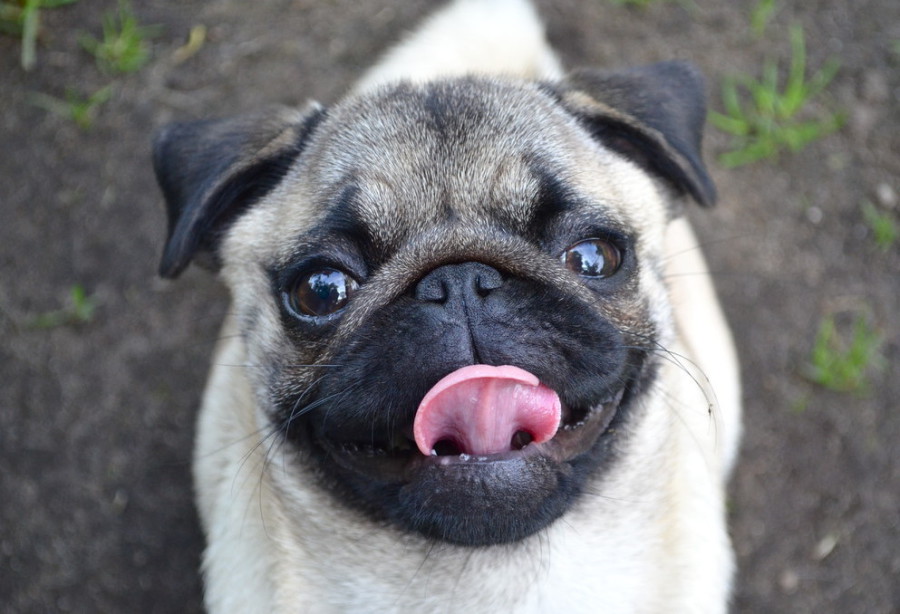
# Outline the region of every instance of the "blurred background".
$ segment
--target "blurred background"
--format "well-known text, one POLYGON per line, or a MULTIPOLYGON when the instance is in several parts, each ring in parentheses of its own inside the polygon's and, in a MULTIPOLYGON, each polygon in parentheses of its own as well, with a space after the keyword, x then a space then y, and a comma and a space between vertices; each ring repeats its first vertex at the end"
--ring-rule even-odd
MULTIPOLYGON (((202 599, 198 570, 202 541, 192 501, 190 463, 194 417, 228 296, 214 277, 194 267, 173 283, 155 277, 167 223, 149 160, 153 132, 169 121, 234 114, 272 103, 334 102, 388 45, 437 5, 423 0, 273 0, 253 3, 235 0, 0 0, 0 517, 0 608, 5 612, 200 612, 202 599)), ((537 0, 550 37, 568 66, 623 66, 674 58, 694 60, 708 76, 711 111, 705 152, 721 198, 715 210, 691 210, 742 356, 745 397, 745 438, 728 500, 738 565, 734 612, 900 612, 900 324, 900 203, 900 4, 894 0, 747 0, 537 0)))

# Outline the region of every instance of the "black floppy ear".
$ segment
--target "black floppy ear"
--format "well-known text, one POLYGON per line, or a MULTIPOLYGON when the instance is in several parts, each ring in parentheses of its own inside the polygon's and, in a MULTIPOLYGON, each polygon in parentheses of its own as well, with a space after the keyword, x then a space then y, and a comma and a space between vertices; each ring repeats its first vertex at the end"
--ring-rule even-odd
POLYGON ((164 128, 154 140, 153 159, 157 180, 165 197, 168 216, 168 236, 159 270, 161 277, 176 278, 195 257, 216 269, 219 263, 217 252, 219 240, 232 222, 279 183, 302 150, 307 137, 324 116, 324 110, 316 107, 305 112, 296 109, 278 108, 264 112, 224 119, 172 124, 164 128))
POLYGON ((683 62, 663 62, 622 71, 612 72, 585 69, 573 72, 564 80, 561 103, 578 117, 589 131, 605 145, 637 163, 669 183, 680 194, 688 194, 701 205, 713 205, 716 199, 716 191, 701 158, 701 142, 706 113, 705 102, 705 81, 698 69, 691 64, 683 62))

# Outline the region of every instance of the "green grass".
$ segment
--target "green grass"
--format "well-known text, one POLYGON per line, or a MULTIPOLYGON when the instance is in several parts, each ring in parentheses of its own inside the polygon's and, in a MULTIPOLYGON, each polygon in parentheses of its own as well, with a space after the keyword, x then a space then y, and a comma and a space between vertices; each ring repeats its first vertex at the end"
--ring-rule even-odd
POLYGON ((22 43, 20 57, 20 63, 23 69, 27 71, 32 69, 36 63, 37 55, 36 50, 39 31, 41 10, 55 8, 73 3, 78 0, 17 0, 0 2, 0 32, 21 37, 22 43))
POLYGON ((88 130, 91 126, 99 106, 108 101, 112 95, 112 85, 108 85, 85 98, 71 88, 66 89, 65 99, 61 99, 42 93, 32 93, 29 98, 31 103, 52 113, 72 120, 81 130, 88 130))
POLYGON ((790 410, 794 413, 800 414, 805 412, 808 408, 812 399, 809 394, 805 394, 798 398, 793 401, 790 406, 790 410))
POLYGON ((775 62, 768 62, 764 65, 761 78, 757 80, 749 77, 729 78, 723 83, 722 96, 725 113, 712 112, 709 119, 717 128, 732 135, 731 150, 720 156, 720 163, 730 168, 777 156, 783 150, 798 151, 811 142, 835 131, 844 123, 843 114, 834 114, 818 119, 801 119, 808 104, 823 91, 836 74, 839 64, 833 59, 807 79, 805 42, 802 28, 794 26, 790 33, 792 55, 784 86, 779 83, 779 68, 775 62))
POLYGON ((863 216, 872 233, 876 246, 880 251, 887 252, 892 248, 898 237, 898 230, 897 223, 893 215, 887 211, 879 211, 871 202, 865 202, 862 207, 863 216))
POLYGON ((759 0, 751 13, 751 28, 755 35, 759 37, 763 36, 764 32, 772 17, 775 11, 775 0, 759 0))
POLYGON ((149 38, 156 35, 159 29, 156 25, 148 27, 139 25, 129 3, 121 0, 117 12, 107 12, 104 16, 102 28, 102 37, 99 39, 87 34, 83 35, 80 39, 81 46, 94 56, 100 69, 107 73, 130 73, 138 70, 150 60, 149 38))
POLYGON ((867 393, 870 385, 869 376, 872 369, 881 368, 883 360, 879 352, 883 340, 882 335, 875 330, 866 317, 860 315, 855 319, 851 334, 839 332, 834 316, 828 316, 822 322, 818 331, 807 371, 808 378, 815 383, 833 391, 844 392, 867 393))
POLYGON ((207 33, 207 29, 205 25, 200 24, 192 27, 189 33, 188 41, 174 52, 172 58, 175 64, 180 64, 198 53, 206 42, 207 33))
POLYGON ((36 316, 30 321, 30 327, 38 329, 49 329, 62 326, 84 324, 90 322, 93 318, 96 306, 95 300, 88 295, 82 285, 75 285, 70 289, 69 304, 64 308, 43 313, 36 316))

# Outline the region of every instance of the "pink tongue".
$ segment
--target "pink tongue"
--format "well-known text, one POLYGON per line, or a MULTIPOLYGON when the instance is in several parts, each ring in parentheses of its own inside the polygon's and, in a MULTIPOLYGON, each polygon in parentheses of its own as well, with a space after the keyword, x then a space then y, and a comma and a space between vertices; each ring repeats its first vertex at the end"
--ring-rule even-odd
POLYGON ((536 444, 548 440, 556 433, 560 421, 561 405, 557 393, 541 384, 536 376, 518 367, 504 366, 473 365, 459 369, 440 380, 423 398, 415 416, 413 431, 417 446, 423 454, 430 455, 438 442, 449 442, 462 454, 485 455, 501 453, 514 449, 513 438, 520 432, 526 433, 536 444))

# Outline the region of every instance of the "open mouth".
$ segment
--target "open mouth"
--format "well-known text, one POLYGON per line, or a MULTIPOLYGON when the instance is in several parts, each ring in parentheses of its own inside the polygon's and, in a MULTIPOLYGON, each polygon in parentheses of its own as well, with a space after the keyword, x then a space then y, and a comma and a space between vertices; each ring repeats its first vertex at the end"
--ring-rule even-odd
POLYGON ((588 451, 609 427, 617 412, 625 391, 623 386, 606 400, 589 407, 570 406, 562 402, 557 393, 540 383, 537 377, 517 367, 504 366, 470 365, 452 373, 436 384, 422 400, 414 422, 397 431, 389 440, 360 442, 350 441, 322 441, 334 459, 347 469, 362 473, 378 480, 408 479, 424 467, 492 463, 540 455, 555 463, 565 463, 588 451))
POLYGON ((602 378, 621 383, 605 394, 593 392, 594 403, 568 402, 565 390, 554 390, 523 369, 507 366, 471 365, 455 370, 425 393, 408 422, 387 430, 363 428, 322 430, 321 423, 310 431, 328 485, 347 503, 374 517, 433 539, 468 546, 484 546, 515 542, 536 533, 563 515, 580 495, 596 468, 614 462, 613 431, 624 406, 629 404, 641 369, 602 378))

